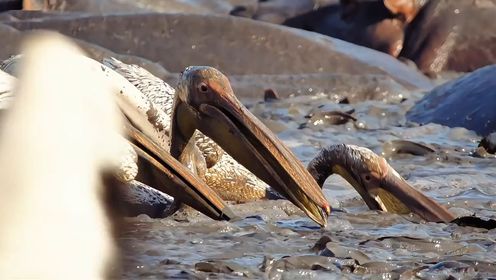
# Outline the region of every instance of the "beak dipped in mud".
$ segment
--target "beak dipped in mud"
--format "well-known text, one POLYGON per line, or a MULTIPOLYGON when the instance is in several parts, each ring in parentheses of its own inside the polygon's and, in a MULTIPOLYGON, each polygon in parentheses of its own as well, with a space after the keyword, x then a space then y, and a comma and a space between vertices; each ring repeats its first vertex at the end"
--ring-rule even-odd
POLYGON ((190 206, 215 220, 229 220, 235 217, 235 215, 222 199, 209 187, 166 151, 160 147, 148 137, 128 122, 125 126, 126 133, 132 145, 139 157, 139 161, 144 161, 145 163, 139 165, 150 167, 148 168, 140 168, 137 179, 142 182, 172 196, 182 202, 190 206))
MULTIPOLYGON (((446 208, 422 193, 408 184, 392 167, 388 165, 387 170, 381 179, 379 179, 377 183, 369 182, 365 182, 366 188, 371 190, 370 193, 374 194, 381 207, 391 212, 396 210, 395 206, 401 203, 404 205, 398 208, 401 209, 407 209, 428 221, 439 222, 450 222, 455 218, 446 208), (372 190, 375 188, 378 189, 376 193, 372 190), (380 186, 376 188, 376 184, 380 186)), ((383 159, 385 164, 387 164, 385 160, 383 159)))
POLYGON ((401 214, 414 213, 427 221, 436 222, 450 222, 455 218, 446 208, 411 186, 388 164, 384 158, 377 155, 370 150, 365 148, 352 145, 341 144, 332 146, 321 151, 308 165, 308 169, 321 187, 327 178, 331 175, 335 173, 340 175, 344 178, 356 189, 370 209, 401 214))
POLYGON ((203 66, 189 67, 183 72, 177 89, 172 118, 171 143, 171 155, 177 158, 181 156, 186 145, 196 129, 212 139, 241 164, 305 212, 309 217, 320 225, 325 227, 330 211, 330 207, 321 190, 315 181, 296 157, 282 142, 238 101, 234 94, 227 77, 214 68, 203 66))

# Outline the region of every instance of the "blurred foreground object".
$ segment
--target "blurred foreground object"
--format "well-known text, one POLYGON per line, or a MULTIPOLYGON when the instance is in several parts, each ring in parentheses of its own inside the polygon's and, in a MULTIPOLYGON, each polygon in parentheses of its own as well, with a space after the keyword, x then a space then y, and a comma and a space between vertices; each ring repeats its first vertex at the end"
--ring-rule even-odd
POLYGON ((120 119, 108 87, 104 80, 82 66, 79 57, 81 53, 74 45, 55 33, 44 32, 30 36, 24 43, 25 60, 21 66, 20 77, 11 106, 2 121, 2 130, 0 142, 0 173, 1 183, 0 224, 3 233, 0 237, 0 278, 65 279, 75 277, 82 279, 99 279, 104 277, 106 266, 113 256, 114 248, 110 233, 110 225, 102 205, 102 172, 117 161, 114 140, 120 128, 120 119))

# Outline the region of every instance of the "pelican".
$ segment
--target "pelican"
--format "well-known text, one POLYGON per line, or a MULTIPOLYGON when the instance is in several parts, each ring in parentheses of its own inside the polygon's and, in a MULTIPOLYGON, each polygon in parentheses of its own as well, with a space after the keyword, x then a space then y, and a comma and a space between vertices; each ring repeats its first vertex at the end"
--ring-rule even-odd
MULTIPOLYGON (((201 67, 188 67, 182 74, 182 81, 176 91, 170 117, 167 112, 168 102, 161 106, 155 103, 163 95, 163 91, 158 91, 159 97, 153 98, 157 91, 145 91, 145 101, 128 104, 120 101, 120 108, 132 120, 137 109, 147 116, 147 122, 139 121, 132 124, 143 131, 150 129, 155 142, 162 147, 170 146, 171 156, 184 162, 192 158, 198 159, 195 149, 198 145, 210 147, 218 157, 220 151, 211 141, 215 141, 233 158, 225 157, 228 164, 224 170, 224 176, 217 176, 235 182, 229 186, 235 195, 243 193, 233 188, 243 186, 250 177, 239 180, 240 175, 254 176, 246 170, 240 173, 241 167, 235 161, 239 162, 255 175, 273 188, 279 194, 287 198, 318 224, 325 227, 330 213, 330 207, 321 190, 302 164, 284 144, 237 100, 226 76, 214 68, 205 66, 201 67), (235 115, 221 116, 217 119, 201 112, 196 112, 196 106, 203 107, 208 106, 237 113, 235 115), (198 91, 200 84, 214 87, 207 99, 203 93, 198 91), (196 143, 191 141, 197 129, 212 140, 198 134, 196 143), (234 126, 230 117, 238 118, 234 126), (219 103, 220 98, 228 103, 219 103), (236 134, 232 134, 236 129, 241 130, 236 134)), ((132 88, 121 87, 120 93, 127 96, 143 84, 150 89, 151 79, 137 78, 132 88)), ((204 174, 201 161, 193 159, 186 164, 198 174, 204 174)), ((110 67, 101 69, 108 74, 115 73, 109 68, 119 69, 114 66, 118 62, 114 59, 114 64, 106 63, 110 67)), ((152 180, 143 182, 154 187, 164 183, 152 180)), ((119 80, 128 77, 127 82, 134 81, 127 75, 122 75, 125 71, 120 71, 119 80)), ((208 159, 211 154, 206 148, 202 153, 207 154, 205 162, 213 161, 208 159)), ((146 165, 140 165, 141 174, 147 173, 146 165)), ((133 92, 133 98, 144 92, 133 92)), ((263 196, 267 194, 267 188, 263 186, 263 196)), ((251 177, 251 181, 255 183, 255 178, 251 177)), ((144 181, 138 176, 139 181, 144 181)))
MULTIPOLYGON (((133 65, 134 69, 124 66, 116 60, 106 60, 104 64, 117 71, 143 93, 148 99, 148 104, 153 104, 145 109, 148 120, 154 127, 164 146, 170 146, 170 152, 172 156, 184 162, 196 147, 202 148, 206 165, 223 166, 222 173, 214 175, 222 181, 217 185, 227 184, 227 188, 234 196, 251 199, 259 197, 245 193, 257 193, 267 197, 267 187, 258 182, 248 170, 298 207, 318 224, 325 227, 330 211, 330 207, 321 190, 303 165, 284 144, 237 100, 226 76, 216 69, 208 66, 187 67, 181 75, 181 80, 172 99, 171 88, 145 70, 133 65), (229 156, 224 156, 224 152, 211 141, 218 144, 229 156), (214 158, 221 158, 216 164, 214 158), (202 133, 195 134, 197 130, 202 133), (164 115, 158 115, 159 111, 164 115)), ((189 168, 202 175, 201 165, 196 161, 189 168)))
POLYGON ((340 145, 333 145, 320 151, 318 155, 309 163, 307 168, 320 186, 322 187, 327 178, 333 174, 338 174, 350 183, 357 191, 370 209, 401 214, 414 213, 427 221, 434 222, 443 222, 447 223, 454 220, 455 216, 449 212, 446 208, 411 186, 390 166, 384 158, 379 156, 370 150, 366 148, 353 145, 339 144, 340 145))
POLYGON ((183 162, 187 154, 191 154, 191 150, 199 149, 203 157, 188 165, 194 170, 224 199, 241 202, 258 199, 284 196, 305 212, 312 219, 324 227, 327 222, 327 216, 330 212, 330 206, 320 190, 302 164, 284 144, 237 100, 226 76, 214 68, 205 66, 187 67, 181 75, 181 81, 175 90, 167 84, 144 69, 134 65, 127 65, 115 59, 111 58, 103 60, 104 64, 124 77, 147 97, 155 106, 153 112, 160 111, 165 112, 165 116, 148 118, 159 130, 170 138, 169 142, 165 141, 163 145, 170 146, 170 153, 183 162), (225 112, 214 117, 201 111, 204 107, 225 112))
MULTIPOLYGON (((190 154, 202 154, 192 159, 183 159, 189 167, 199 175, 211 188, 217 192, 222 199, 241 203, 253 200, 272 198, 279 198, 278 194, 244 167, 238 163, 218 145, 213 141, 202 133, 197 131, 194 136, 195 146, 189 148, 196 151, 190 151, 190 154)), ((124 77, 139 90, 150 100, 166 113, 166 117, 163 122, 164 132, 170 136, 170 122, 174 101, 176 94, 175 89, 161 79, 155 76, 145 69, 135 65, 128 65, 114 58, 105 58, 102 63, 112 69, 124 77)), ((170 148, 170 140, 166 145, 170 148)))
POLYGON ((176 91, 176 96, 172 113, 171 138, 170 152, 174 157, 179 158, 186 152, 186 147, 197 129, 218 144, 238 162, 298 207, 313 220, 325 228, 327 222, 327 218, 330 213, 330 207, 321 190, 304 166, 289 149, 236 98, 227 77, 215 68, 204 66, 186 67, 182 73, 176 91))

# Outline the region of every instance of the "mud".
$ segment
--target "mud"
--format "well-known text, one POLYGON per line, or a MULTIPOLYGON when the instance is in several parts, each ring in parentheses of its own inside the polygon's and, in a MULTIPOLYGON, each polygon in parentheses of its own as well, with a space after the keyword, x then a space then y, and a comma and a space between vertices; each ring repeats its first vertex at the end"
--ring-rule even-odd
MULTIPOLYGON (((156 220, 143 216, 127 219, 128 227, 122 237, 126 252, 123 275, 128 278, 147 277, 154 279, 166 278, 237 279, 241 277, 279 279, 324 279, 345 277, 349 279, 404 278, 418 277, 432 279, 451 277, 466 279, 491 277, 496 274, 495 231, 448 224, 422 222, 418 217, 383 213, 369 210, 356 192, 346 181, 335 175, 327 180, 323 191, 334 209, 326 229, 320 229, 287 201, 261 201, 231 206, 242 219, 231 222, 214 222, 199 214, 188 212, 179 213, 171 218, 156 220), (319 246, 313 247, 324 236, 328 236, 319 246)), ((365 146, 386 157, 394 168, 413 185, 431 197, 444 204, 457 216, 476 214, 483 218, 496 218, 496 193, 493 186, 496 164, 493 158, 474 158, 471 153, 476 149, 480 139, 475 133, 462 128, 450 128, 434 124, 419 126, 407 123, 405 112, 421 97, 422 92, 404 92, 404 102, 386 102, 382 100, 372 100, 350 104, 337 104, 326 95, 296 96, 263 102, 263 95, 255 99, 244 98, 243 102, 272 129, 278 132, 279 137, 307 164, 320 148, 331 144, 347 143, 365 146), (357 121, 338 125, 326 122, 319 126, 300 128, 311 112, 326 111, 331 108, 342 111, 353 109, 357 121), (409 149, 425 151, 418 153, 390 153, 385 145, 398 140, 410 140, 419 145, 409 149), (425 146, 435 151, 428 153, 425 146)), ((398 142, 399 147, 415 145, 398 142)))

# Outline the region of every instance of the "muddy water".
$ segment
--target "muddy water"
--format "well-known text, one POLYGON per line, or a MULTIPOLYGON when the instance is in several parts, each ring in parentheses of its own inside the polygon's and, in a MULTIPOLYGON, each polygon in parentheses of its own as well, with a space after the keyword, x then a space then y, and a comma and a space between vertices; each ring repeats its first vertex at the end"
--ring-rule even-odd
MULTIPOLYGON (((264 201, 232 206, 242 219, 231 222, 215 222, 201 215, 185 211, 172 218, 155 220, 142 216, 126 220, 127 228, 120 239, 126 251, 122 275, 127 278, 145 278, 156 279, 185 278, 236 279, 242 277, 282 279, 331 279, 336 278, 363 279, 408 279, 416 277, 424 279, 459 279, 488 278, 496 276, 496 229, 491 231, 449 224, 423 223, 416 217, 382 213, 368 210, 352 187, 340 177, 332 176, 326 182, 324 192, 334 209, 326 229, 320 229, 287 201, 264 201), (323 235, 330 238, 327 248, 311 249, 323 235)), ((449 128, 432 124, 419 127, 405 121, 405 113, 422 94, 418 92, 395 92, 399 96, 388 101, 369 101, 353 104, 336 104, 331 93, 312 92, 311 96, 295 96, 265 103, 260 100, 243 100, 250 110, 280 137, 306 165, 321 147, 339 143, 355 144, 367 147, 387 157, 392 166, 413 185, 435 199, 448 206, 450 210, 458 215, 470 215, 474 213, 484 218, 496 218, 496 159, 472 157, 471 152, 476 148, 479 136, 463 128, 449 128), (430 145, 436 151, 422 156, 396 153, 390 143, 394 140, 407 140, 430 145), (351 112, 357 121, 350 120, 344 124, 335 125, 324 112, 333 111, 351 112)))

